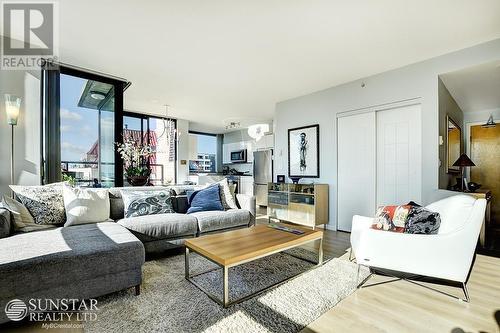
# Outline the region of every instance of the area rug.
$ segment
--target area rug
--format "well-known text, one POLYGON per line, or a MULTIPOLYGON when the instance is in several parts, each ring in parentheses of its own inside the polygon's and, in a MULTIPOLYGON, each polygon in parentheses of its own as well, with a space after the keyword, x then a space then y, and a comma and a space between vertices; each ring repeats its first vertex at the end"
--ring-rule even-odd
MULTIPOLYGON (((368 272, 362 269, 357 280, 357 266, 349 261, 333 258, 319 267, 289 254, 310 258, 315 256, 306 250, 299 249, 288 253, 280 253, 230 269, 229 274, 230 299, 244 295, 300 273, 304 273, 279 286, 246 301, 225 309, 213 301, 195 286, 184 278, 184 255, 178 255, 146 262, 143 268, 143 280, 140 296, 135 296, 131 290, 112 294, 98 299, 97 321, 85 323, 85 332, 118 332, 122 333, 159 332, 297 332, 320 316, 354 291, 358 283, 367 276, 368 272)), ((222 295, 222 274, 220 269, 196 277, 198 283, 217 294, 222 295)), ((191 273, 203 272, 214 267, 212 263, 195 254, 191 254, 191 273)))

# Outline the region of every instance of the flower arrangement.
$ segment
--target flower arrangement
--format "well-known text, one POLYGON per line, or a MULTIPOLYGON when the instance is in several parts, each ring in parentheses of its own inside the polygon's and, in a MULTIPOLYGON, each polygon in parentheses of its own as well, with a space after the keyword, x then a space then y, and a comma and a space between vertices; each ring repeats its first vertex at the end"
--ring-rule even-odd
POLYGON ((147 165, 147 161, 149 157, 155 153, 155 152, 152 146, 148 144, 143 145, 138 142, 131 139, 127 139, 122 143, 116 143, 117 148, 116 148, 124 162, 124 169, 127 179, 134 177, 149 177, 151 172, 147 165))

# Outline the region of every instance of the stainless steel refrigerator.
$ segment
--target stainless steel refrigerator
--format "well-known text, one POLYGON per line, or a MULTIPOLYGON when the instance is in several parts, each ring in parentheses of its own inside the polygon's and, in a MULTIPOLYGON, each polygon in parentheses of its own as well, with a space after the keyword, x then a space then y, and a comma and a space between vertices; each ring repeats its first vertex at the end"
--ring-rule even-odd
POLYGON ((273 153, 272 148, 268 150, 256 151, 253 154, 254 158, 253 165, 254 187, 254 194, 256 197, 256 204, 260 206, 267 206, 268 202, 267 193, 268 183, 273 181, 273 153))

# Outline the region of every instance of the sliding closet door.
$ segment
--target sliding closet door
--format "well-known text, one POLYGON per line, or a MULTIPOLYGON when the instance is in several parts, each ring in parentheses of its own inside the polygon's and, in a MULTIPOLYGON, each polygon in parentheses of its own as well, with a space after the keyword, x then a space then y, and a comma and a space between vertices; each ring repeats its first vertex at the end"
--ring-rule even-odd
POLYGON ((404 204, 412 200, 418 203, 421 202, 421 135, 420 105, 413 105, 386 110, 376 112, 377 118, 377 205, 385 205, 404 204))
POLYGON ((352 216, 358 214, 358 215, 371 216, 374 214, 376 193, 375 185, 376 177, 376 121, 374 112, 366 113, 338 118, 338 216, 338 229, 344 231, 351 231, 352 216))

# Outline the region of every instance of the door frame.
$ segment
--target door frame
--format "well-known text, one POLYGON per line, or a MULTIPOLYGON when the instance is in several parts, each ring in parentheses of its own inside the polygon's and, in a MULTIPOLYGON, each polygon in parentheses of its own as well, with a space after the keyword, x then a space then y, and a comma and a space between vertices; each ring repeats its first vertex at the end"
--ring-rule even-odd
MULTIPOLYGON (((60 138, 60 75, 62 74, 81 78, 86 80, 97 81, 109 84, 114 87, 114 142, 122 143, 123 113, 123 99, 124 91, 129 87, 131 83, 124 79, 62 63, 53 63, 45 60, 41 66, 40 105, 41 125, 40 138, 41 138, 40 149, 41 168, 40 177, 41 184, 61 181, 61 174, 60 169, 61 161, 60 138)), ((116 161, 121 161, 120 153, 115 149, 114 154, 114 169, 115 179, 114 186, 119 187, 123 186, 123 177, 117 175, 123 175, 123 164, 116 161)))
MULTIPOLYGON (((338 136, 338 119, 341 118, 366 113, 375 112, 375 117, 377 112, 384 111, 397 108, 408 107, 416 105, 420 105, 420 119, 419 130, 421 134, 420 140, 422 140, 422 99, 421 97, 416 97, 414 98, 406 99, 404 100, 386 103, 361 108, 348 110, 337 113, 334 122, 336 146, 336 158, 337 164, 336 169, 336 178, 338 184, 339 176, 339 158, 338 153, 339 149, 338 144, 339 143, 338 136)), ((336 192, 336 228, 338 231, 339 219, 339 214, 338 210, 339 204, 339 196, 336 192)), ((422 162, 423 151, 423 147, 421 144, 420 151, 420 158, 422 162)), ((376 175, 377 173, 377 161, 375 158, 374 165, 376 175)), ((375 191, 374 196, 375 196, 374 200, 377 204, 377 191, 375 191)), ((375 143, 375 156, 377 156, 377 146, 375 143)), ((377 189, 377 180, 375 177, 375 189, 377 189)), ((420 173, 420 178, 422 179, 422 167, 420 173)), ((420 196, 422 193, 422 186, 420 186, 420 196)), ((374 207, 374 211, 378 208, 374 207)))
MULTIPOLYGON (((470 158, 471 154, 471 145, 472 141, 471 136, 471 127, 474 126, 481 125, 485 124, 485 121, 472 121, 474 122, 470 122, 464 123, 465 131, 465 135, 464 139, 465 143, 465 152, 470 158)), ((470 168, 466 168, 465 175, 465 176, 470 182, 470 168)), ((493 118, 494 122, 498 125, 500 122, 500 117, 499 119, 493 118)))

